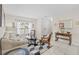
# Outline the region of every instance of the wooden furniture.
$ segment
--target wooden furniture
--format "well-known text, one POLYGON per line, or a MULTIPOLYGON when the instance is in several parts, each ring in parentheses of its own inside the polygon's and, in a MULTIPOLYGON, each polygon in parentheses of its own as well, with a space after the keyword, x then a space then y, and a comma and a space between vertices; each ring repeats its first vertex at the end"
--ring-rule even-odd
POLYGON ((56 40, 54 41, 57 41, 60 37, 60 39, 64 39, 69 41, 69 45, 71 45, 71 43, 72 37, 71 39, 72 35, 72 34, 69 33, 71 32, 63 33, 56 32, 55 35, 56 40), (67 37, 67 38, 66 39, 66 37, 67 37))
POLYGON ((50 48, 50 41, 52 33, 48 34, 46 37, 44 34, 43 38, 42 36, 40 42, 42 44, 47 43, 48 44, 48 48, 50 48))

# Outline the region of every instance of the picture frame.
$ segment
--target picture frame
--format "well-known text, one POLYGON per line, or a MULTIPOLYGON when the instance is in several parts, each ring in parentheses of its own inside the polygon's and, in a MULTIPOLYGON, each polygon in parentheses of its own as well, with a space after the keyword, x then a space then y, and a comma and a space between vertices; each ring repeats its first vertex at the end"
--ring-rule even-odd
POLYGON ((64 28, 64 23, 59 23, 59 28, 62 28, 60 29, 64 28))

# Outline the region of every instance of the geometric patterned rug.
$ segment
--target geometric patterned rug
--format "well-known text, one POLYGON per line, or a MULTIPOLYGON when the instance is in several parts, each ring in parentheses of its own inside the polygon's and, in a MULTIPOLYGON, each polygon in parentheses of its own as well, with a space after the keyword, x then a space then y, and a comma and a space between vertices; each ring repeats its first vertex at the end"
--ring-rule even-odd
MULTIPOLYGON (((44 44, 41 48, 39 45, 37 46, 32 45, 26 48, 19 48, 11 50, 5 53, 4 55, 40 55, 46 51, 48 50, 46 43, 45 46, 44 44)), ((49 48, 50 49, 52 46, 49 48)))

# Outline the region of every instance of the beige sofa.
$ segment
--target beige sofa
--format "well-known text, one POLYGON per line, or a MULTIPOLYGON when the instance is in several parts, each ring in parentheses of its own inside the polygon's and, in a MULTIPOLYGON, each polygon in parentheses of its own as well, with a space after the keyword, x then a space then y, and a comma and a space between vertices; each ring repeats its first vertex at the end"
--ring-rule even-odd
POLYGON ((24 36, 20 37, 12 37, 14 38, 10 37, 9 36, 7 33, 2 40, 2 49, 3 51, 6 50, 14 48, 25 44, 28 44, 28 40, 24 38, 22 37, 24 36))

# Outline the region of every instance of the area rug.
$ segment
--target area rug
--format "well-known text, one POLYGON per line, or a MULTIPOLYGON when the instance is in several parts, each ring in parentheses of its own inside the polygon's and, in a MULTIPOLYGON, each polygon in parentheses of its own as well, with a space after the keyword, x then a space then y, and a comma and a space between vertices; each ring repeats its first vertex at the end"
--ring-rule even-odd
POLYGON ((29 51, 25 48, 16 48, 18 49, 14 49, 9 51, 4 54, 5 55, 29 55, 29 51))
POLYGON ((45 52, 51 48, 52 46, 48 49, 46 44, 45 46, 44 44, 41 48, 38 46, 34 46, 32 45, 26 48, 22 47, 24 48, 19 48, 11 50, 5 53, 4 55, 40 55, 44 53, 45 52))

